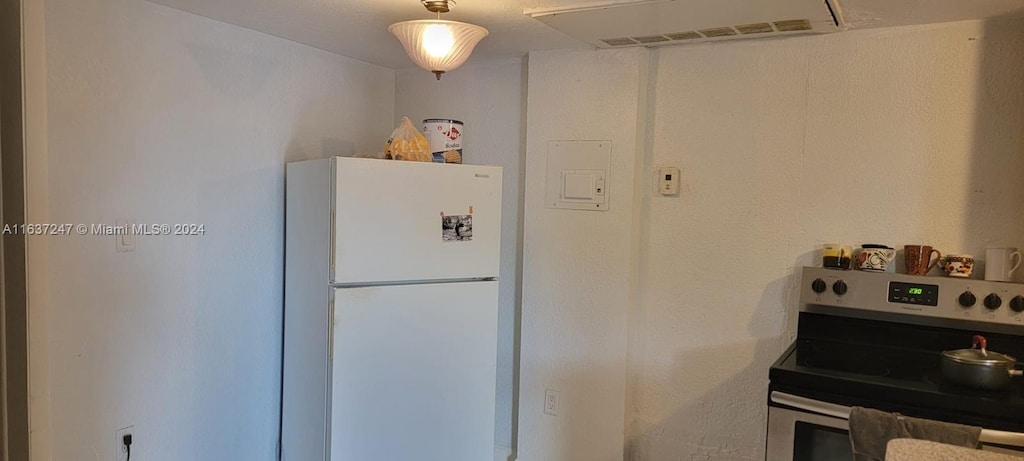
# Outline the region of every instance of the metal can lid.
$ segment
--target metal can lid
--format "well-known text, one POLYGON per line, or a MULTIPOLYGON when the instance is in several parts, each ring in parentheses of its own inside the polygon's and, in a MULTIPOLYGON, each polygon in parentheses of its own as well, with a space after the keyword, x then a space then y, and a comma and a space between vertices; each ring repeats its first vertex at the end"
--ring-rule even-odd
POLYGON ((428 123, 453 123, 462 125, 463 123, 462 121, 451 119, 445 119, 435 118, 433 119, 426 119, 421 122, 425 124, 428 123))

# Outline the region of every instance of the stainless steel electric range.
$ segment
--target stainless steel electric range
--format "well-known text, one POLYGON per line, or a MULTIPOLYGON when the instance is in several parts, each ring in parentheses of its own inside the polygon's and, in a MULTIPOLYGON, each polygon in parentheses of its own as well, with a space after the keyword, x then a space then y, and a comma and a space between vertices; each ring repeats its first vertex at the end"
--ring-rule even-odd
POLYGON ((982 333, 989 339, 989 349, 1024 359, 1024 284, 854 271, 842 271, 808 267, 802 269, 797 341, 770 367, 769 406, 766 457, 768 461, 827 461, 852 459, 847 420, 851 406, 860 406, 922 418, 983 427, 981 439, 984 449, 1024 455, 1024 381, 1017 377, 1005 391, 983 391, 958 386, 944 380, 939 369, 942 350, 970 348, 972 335, 982 333))

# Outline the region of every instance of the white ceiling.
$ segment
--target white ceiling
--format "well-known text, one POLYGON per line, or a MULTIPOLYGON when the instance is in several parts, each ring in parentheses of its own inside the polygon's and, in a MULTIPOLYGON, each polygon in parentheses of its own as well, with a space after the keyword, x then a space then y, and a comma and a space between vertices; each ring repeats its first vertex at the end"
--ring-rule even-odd
MULTIPOLYGON (((284 38, 357 59, 391 68, 413 67, 400 44, 387 30, 387 26, 395 22, 433 17, 417 0, 149 0, 157 3, 284 38)), ((481 25, 490 31, 490 35, 479 44, 471 57, 471 61, 489 58, 521 56, 533 50, 592 47, 525 15, 526 9, 559 7, 592 3, 607 3, 609 0, 458 0, 450 13, 444 14, 443 18, 481 25)), ((1024 0, 838 0, 846 28, 881 27, 1003 17, 1024 17, 1024 0)))

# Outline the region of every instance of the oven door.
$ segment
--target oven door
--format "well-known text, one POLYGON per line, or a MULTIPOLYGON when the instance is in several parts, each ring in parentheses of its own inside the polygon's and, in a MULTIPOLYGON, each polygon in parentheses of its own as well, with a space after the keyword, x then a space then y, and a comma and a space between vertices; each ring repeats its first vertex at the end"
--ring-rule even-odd
POLYGON ((770 405, 768 419, 766 461, 826 461, 853 460, 848 434, 848 420, 811 412, 801 411, 770 405))
MULTIPOLYGON (((819 401, 775 391, 770 394, 767 437, 766 461, 825 461, 853 459, 848 430, 849 407, 819 401)), ((1024 434, 1011 432, 983 429, 980 438, 983 450, 1020 456, 1024 457, 1024 434)))

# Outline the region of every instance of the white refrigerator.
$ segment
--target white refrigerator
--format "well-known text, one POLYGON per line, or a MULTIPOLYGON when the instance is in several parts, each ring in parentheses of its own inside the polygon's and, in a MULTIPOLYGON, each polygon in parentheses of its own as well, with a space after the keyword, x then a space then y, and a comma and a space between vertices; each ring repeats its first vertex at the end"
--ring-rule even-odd
POLYGON ((281 457, 283 461, 477 461, 494 459, 494 438, 498 276, 500 247, 501 167, 334 157, 288 164, 286 181, 285 296, 282 396, 281 457))

